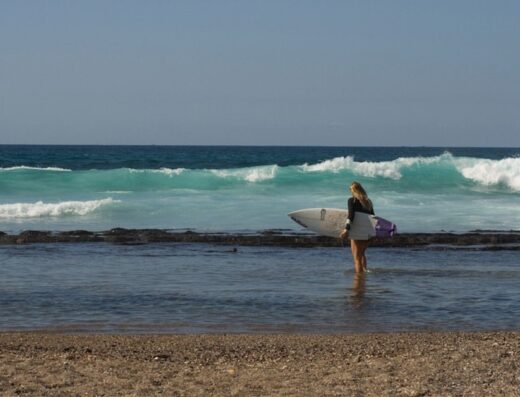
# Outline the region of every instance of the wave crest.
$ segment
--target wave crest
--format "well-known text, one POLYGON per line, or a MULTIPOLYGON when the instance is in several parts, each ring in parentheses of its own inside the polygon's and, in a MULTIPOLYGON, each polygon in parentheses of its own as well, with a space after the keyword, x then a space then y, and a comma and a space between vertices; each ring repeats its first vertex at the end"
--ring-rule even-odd
POLYGON ((486 186, 503 184, 513 190, 520 191, 520 158, 507 158, 500 160, 478 159, 471 159, 457 159, 455 162, 457 168, 464 177, 486 186))
POLYGON ((182 174, 187 169, 183 168, 177 168, 173 169, 164 167, 163 168, 157 169, 138 169, 128 168, 127 170, 131 173, 157 173, 166 175, 171 177, 172 176, 176 176, 182 174))
POLYGON ((185 171, 187 169, 183 168, 177 168, 173 169, 169 168, 165 168, 163 167, 158 170, 154 170, 154 172, 159 173, 161 173, 170 176, 175 176, 179 175, 185 171))
MULTIPOLYGON (((304 172, 329 172, 336 173, 346 170, 358 175, 371 178, 380 177, 397 180, 401 179, 403 170, 416 166, 422 166, 435 165, 446 166, 471 181, 486 186, 503 185, 515 191, 520 191, 520 158, 516 157, 497 160, 465 157, 455 157, 448 152, 439 156, 427 157, 404 157, 390 161, 372 162, 368 161, 356 162, 352 156, 334 158, 315 164, 305 164, 299 167, 304 172)), ((436 174, 440 177, 440 169, 426 168, 421 170, 425 178, 436 174)))
MULTIPOLYGON (((150 190, 189 189, 211 190, 243 184, 270 181, 287 189, 293 186, 324 183, 329 179, 358 176, 367 178, 389 180, 398 188, 402 185, 404 189, 433 189, 438 186, 469 187, 473 184, 506 188, 520 193, 520 157, 511 157, 497 160, 471 157, 457 157, 447 152, 439 156, 423 157, 401 157, 394 160, 382 161, 356 161, 353 156, 337 157, 312 164, 280 166, 275 164, 240 168, 216 169, 196 169, 174 168, 142 169, 123 168, 103 170, 85 170, 64 174, 59 172, 48 174, 46 178, 39 178, 38 173, 28 172, 12 173, 0 172, 0 183, 6 192, 22 191, 39 193, 41 189, 63 189, 65 183, 71 191, 91 193, 103 192, 108 195, 150 190)), ((63 169, 50 168, 42 170, 53 171, 67 171, 63 169)), ((22 166, 11 169, 34 169, 29 167, 22 166)), ((0 171, 9 170, 3 167, 0 171)))
POLYGON ((250 182, 258 182, 275 178, 277 174, 279 167, 276 165, 269 165, 267 166, 254 167, 239 169, 232 169, 228 170, 224 169, 220 170, 210 170, 213 174, 219 177, 226 178, 235 178, 243 180, 250 182))
POLYGON ((367 177, 382 177, 396 180, 402 178, 401 169, 418 164, 429 164, 452 158, 451 154, 446 153, 440 156, 428 157, 418 157, 400 158, 391 161, 373 162, 368 161, 356 162, 352 156, 342 157, 338 157, 315 164, 304 164, 299 168, 305 172, 332 172, 336 173, 344 170, 348 170, 356 174, 367 177))
POLYGON ((89 214, 102 206, 121 202, 118 200, 114 200, 110 197, 105 199, 86 201, 68 201, 56 203, 46 203, 39 201, 35 203, 24 203, 4 204, 0 205, 0 219, 32 218, 47 217, 57 217, 67 215, 76 215, 83 216, 89 214))
POLYGON ((17 171, 22 170, 41 171, 64 172, 70 172, 73 170, 57 167, 37 167, 27 166, 21 165, 23 166, 17 166, 1 168, 0 167, 0 171, 17 171))

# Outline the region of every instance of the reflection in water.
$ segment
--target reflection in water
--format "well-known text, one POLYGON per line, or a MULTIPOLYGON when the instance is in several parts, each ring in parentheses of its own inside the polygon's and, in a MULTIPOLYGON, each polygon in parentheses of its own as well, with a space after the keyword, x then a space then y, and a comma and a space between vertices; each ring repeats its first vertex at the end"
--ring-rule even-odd
POLYGON ((355 273, 353 280, 352 288, 349 301, 353 308, 358 309, 362 308, 362 307, 365 302, 364 297, 366 289, 366 273, 355 273))

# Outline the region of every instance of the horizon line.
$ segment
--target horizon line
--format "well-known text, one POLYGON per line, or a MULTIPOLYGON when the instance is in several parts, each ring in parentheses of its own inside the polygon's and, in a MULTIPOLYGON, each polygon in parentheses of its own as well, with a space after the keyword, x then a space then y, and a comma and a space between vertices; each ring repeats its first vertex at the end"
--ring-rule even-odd
POLYGON ((520 149, 520 146, 472 146, 450 145, 444 145, 440 146, 434 145, 286 145, 264 144, 255 145, 237 144, 214 144, 210 145, 204 144, 57 144, 53 143, 45 144, 39 143, 35 144, 21 143, 0 143, 0 147, 5 146, 58 146, 97 147, 118 147, 122 146, 127 147, 302 147, 339 148, 433 148, 450 148, 473 149, 520 149))

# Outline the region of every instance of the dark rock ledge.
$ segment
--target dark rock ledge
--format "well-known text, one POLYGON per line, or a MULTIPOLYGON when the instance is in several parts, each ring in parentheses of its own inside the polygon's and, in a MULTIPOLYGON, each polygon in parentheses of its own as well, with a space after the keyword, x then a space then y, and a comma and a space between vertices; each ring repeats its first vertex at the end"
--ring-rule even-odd
MULTIPOLYGON (((264 230, 254 234, 240 233, 202 233, 190 231, 177 231, 158 229, 130 229, 116 228, 107 231, 97 232, 82 230, 57 232, 28 230, 14 236, 0 231, 0 245, 26 244, 37 243, 82 243, 103 242, 117 244, 142 244, 166 242, 175 243, 202 243, 253 246, 315 247, 339 247, 343 244, 339 239, 281 230, 264 230)), ((520 232, 476 231, 462 234, 448 233, 405 233, 397 235, 390 239, 372 239, 370 245, 374 247, 401 247, 443 250, 448 249, 495 250, 520 250, 520 232)))

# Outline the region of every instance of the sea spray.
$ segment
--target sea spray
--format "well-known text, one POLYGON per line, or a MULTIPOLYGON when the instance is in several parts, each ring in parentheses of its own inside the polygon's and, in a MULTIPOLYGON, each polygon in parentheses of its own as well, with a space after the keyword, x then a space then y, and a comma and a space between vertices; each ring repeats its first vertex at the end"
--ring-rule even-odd
POLYGON ((269 166, 251 167, 240 169, 218 170, 209 170, 218 177, 225 178, 232 178, 249 182, 258 182, 263 181, 270 180, 275 178, 279 167, 276 165, 267 165, 269 166))
POLYGON ((457 168, 465 178, 472 180, 480 184, 487 186, 501 185, 509 187, 513 191, 520 192, 520 158, 507 158, 502 160, 474 159, 457 159, 455 162, 457 168))
POLYGON ((409 168, 415 165, 421 165, 437 163, 444 161, 449 161, 453 158, 448 152, 443 155, 427 158, 420 157, 400 158, 390 161, 375 162, 371 161, 355 161, 353 156, 342 157, 338 157, 315 164, 305 164, 300 167, 304 172, 325 172, 330 171, 336 173, 347 170, 352 172, 353 174, 372 178, 379 177, 388 178, 397 180, 402 177, 401 170, 405 168, 409 168))
POLYGON ((114 200, 110 198, 100 200, 82 201, 68 201, 56 203, 45 203, 40 201, 33 203, 22 203, 4 204, 0 205, 0 219, 23 218, 55 217, 75 215, 82 216, 88 214, 105 205, 108 205, 121 202, 118 200, 114 200))

